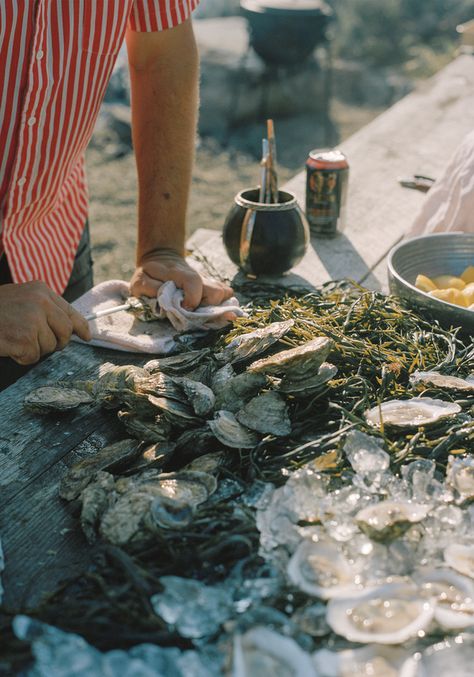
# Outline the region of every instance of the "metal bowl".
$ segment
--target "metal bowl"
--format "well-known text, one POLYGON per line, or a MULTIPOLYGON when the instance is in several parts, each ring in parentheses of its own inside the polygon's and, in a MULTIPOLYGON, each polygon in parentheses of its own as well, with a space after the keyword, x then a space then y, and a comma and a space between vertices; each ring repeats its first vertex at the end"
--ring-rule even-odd
POLYGON ((474 330, 474 311, 469 310, 430 296, 415 287, 415 280, 419 273, 431 278, 444 274, 459 276, 467 266, 474 265, 474 234, 455 232, 426 235, 404 241, 390 251, 388 259, 388 275, 390 292, 399 297, 409 306, 421 314, 438 320, 444 326, 461 327, 463 331, 472 334, 474 330))

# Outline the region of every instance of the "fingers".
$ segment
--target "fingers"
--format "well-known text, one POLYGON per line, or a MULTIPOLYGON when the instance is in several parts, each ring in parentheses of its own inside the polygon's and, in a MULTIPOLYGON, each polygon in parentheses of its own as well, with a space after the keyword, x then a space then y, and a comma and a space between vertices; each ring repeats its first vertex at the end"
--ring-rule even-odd
POLYGON ((178 285, 183 289, 184 295, 182 306, 187 310, 194 310, 202 302, 203 292, 203 282, 199 274, 193 271, 189 271, 191 272, 184 274, 181 280, 181 285, 178 280, 178 285))
POLYGON ((232 288, 222 283, 217 282, 213 280, 204 280, 203 291, 201 305, 219 305, 224 301, 232 297, 234 292, 233 292, 232 288))
POLYGON ((88 341, 91 339, 91 335, 88 321, 76 310, 67 301, 51 292, 51 297, 54 303, 48 310, 48 322, 56 337, 58 342, 57 349, 61 349, 65 347, 69 341, 73 332, 83 340, 88 341))
POLYGON ((6 354, 6 355, 21 365, 29 365, 38 362, 42 355, 39 343, 36 337, 29 338, 31 339, 16 343, 6 354))
POLYGON ((138 269, 133 276, 130 282, 130 291, 131 295, 139 297, 140 296, 147 296, 155 299, 158 290, 162 286, 163 282, 148 275, 141 269, 138 269))

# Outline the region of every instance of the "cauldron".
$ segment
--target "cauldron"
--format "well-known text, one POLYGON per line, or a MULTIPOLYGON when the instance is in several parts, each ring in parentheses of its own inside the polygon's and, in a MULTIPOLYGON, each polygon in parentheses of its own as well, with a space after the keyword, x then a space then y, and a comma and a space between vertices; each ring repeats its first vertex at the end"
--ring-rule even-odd
POLYGON ((250 44, 266 64, 273 65, 297 65, 306 60, 312 53, 317 45, 326 40, 326 28, 332 14, 330 7, 321 0, 241 0, 240 4, 243 15, 248 21, 250 44))
POLYGON ((277 193, 279 198, 277 203, 269 204, 258 202, 259 188, 240 191, 234 199, 234 205, 231 209, 224 224, 223 241, 230 259, 246 273, 256 275, 280 275, 288 271, 301 260, 305 253, 309 242, 309 228, 306 218, 301 210, 293 193, 281 190, 277 193))

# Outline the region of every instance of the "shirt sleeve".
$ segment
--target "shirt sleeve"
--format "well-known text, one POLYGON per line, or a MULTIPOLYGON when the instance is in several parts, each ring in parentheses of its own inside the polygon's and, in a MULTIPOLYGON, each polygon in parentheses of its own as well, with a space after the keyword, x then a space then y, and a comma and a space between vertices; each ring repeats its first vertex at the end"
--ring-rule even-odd
POLYGON ((199 0, 134 0, 132 6, 129 18, 129 28, 134 31, 139 32, 154 32, 168 29, 182 23, 189 18, 191 14, 199 3, 199 0))

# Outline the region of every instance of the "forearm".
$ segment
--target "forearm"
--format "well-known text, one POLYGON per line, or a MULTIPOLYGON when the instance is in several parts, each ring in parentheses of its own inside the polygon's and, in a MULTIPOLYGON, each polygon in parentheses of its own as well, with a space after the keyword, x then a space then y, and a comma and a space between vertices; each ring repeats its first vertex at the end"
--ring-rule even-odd
POLYGON ((127 37, 130 66, 132 102, 132 135, 138 172, 138 226, 137 263, 141 262, 146 255, 158 249, 172 249, 180 254, 184 253, 186 215, 194 156, 198 100, 198 57, 191 22, 184 24, 164 33, 129 33, 127 37))

